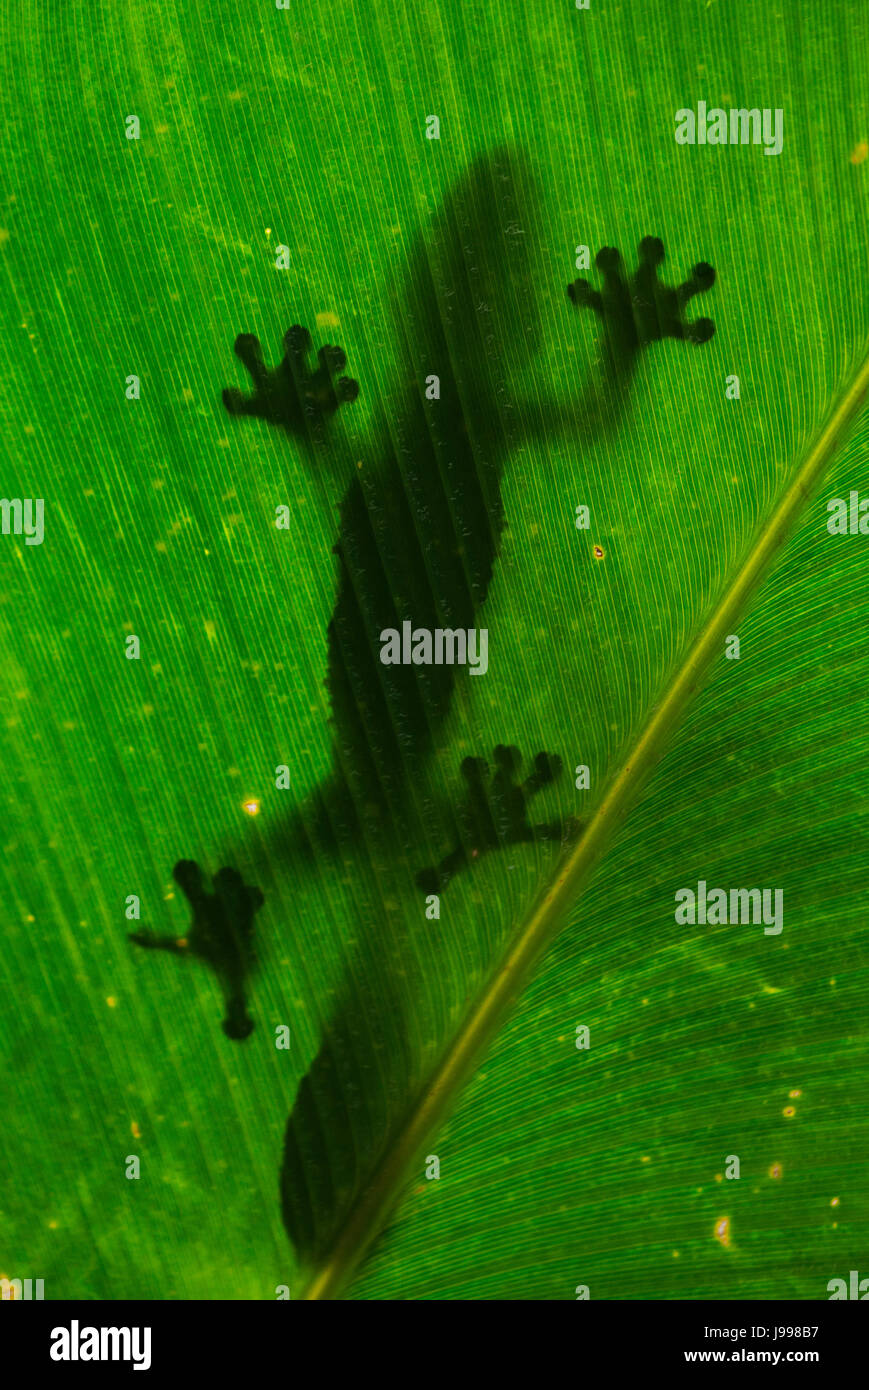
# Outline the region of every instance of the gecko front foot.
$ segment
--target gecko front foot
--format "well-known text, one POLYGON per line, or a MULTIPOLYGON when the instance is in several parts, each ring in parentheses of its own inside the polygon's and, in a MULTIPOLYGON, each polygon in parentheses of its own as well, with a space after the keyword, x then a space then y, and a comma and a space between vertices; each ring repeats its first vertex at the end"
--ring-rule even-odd
POLYGON ((602 276, 602 289, 594 290, 584 279, 576 280, 566 288, 573 305, 591 308, 603 321, 613 353, 618 358, 629 357, 650 343, 669 337, 700 344, 710 340, 716 328, 711 319, 703 317, 687 323, 683 319, 683 309, 695 295, 707 292, 715 283, 715 270, 707 262, 698 262, 685 282, 675 289, 660 282, 658 270, 665 258, 664 244, 658 237, 645 237, 639 244, 637 269, 630 278, 626 276, 621 256, 617 249, 607 246, 598 252, 594 263, 602 276))
POLYGON ((244 884, 241 874, 229 867, 221 868, 213 879, 214 893, 207 893, 204 888, 202 870, 194 861, 178 861, 173 870, 173 878, 187 898, 193 910, 193 921, 185 938, 156 936, 146 931, 131 933, 128 939, 145 949, 161 949, 177 954, 189 954, 205 962, 215 971, 223 992, 226 1012, 222 1025, 225 1034, 236 1041, 246 1039, 254 1029, 254 1023, 247 1013, 244 989, 246 980, 254 967, 253 918, 265 901, 260 889, 244 884))
POLYGON ((519 785, 515 780, 523 763, 519 748, 499 745, 493 750, 496 769, 489 782, 489 768, 484 759, 469 757, 462 762, 461 771, 468 785, 467 799, 457 816, 460 832, 460 841, 457 847, 437 865, 421 870, 416 877, 417 886, 427 893, 439 893, 458 871, 488 851, 537 840, 561 841, 565 830, 561 823, 530 825, 527 820, 527 803, 541 788, 550 783, 559 775, 562 765, 560 757, 542 752, 537 754, 532 774, 519 785))
POLYGON ((358 383, 350 377, 337 375, 346 367, 346 356, 342 348, 332 345, 322 345, 317 354, 319 366, 312 371, 306 360, 312 346, 311 334, 302 325, 293 325, 284 336, 285 356, 277 367, 270 370, 264 364, 260 342, 251 334, 239 334, 234 345, 235 353, 251 375, 254 391, 246 397, 236 388, 225 388, 222 394, 223 403, 231 414, 253 416, 281 426, 292 434, 308 436, 316 433, 341 404, 354 401, 359 393, 358 383))

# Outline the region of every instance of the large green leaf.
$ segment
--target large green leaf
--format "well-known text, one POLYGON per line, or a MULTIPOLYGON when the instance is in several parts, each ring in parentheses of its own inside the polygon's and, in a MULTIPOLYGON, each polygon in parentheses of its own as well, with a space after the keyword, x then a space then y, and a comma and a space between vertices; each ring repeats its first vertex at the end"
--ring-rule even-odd
POLYGON ((866 893, 858 852, 865 838, 865 537, 829 535, 825 502, 865 486, 866 424, 837 456, 832 448, 857 410, 869 327, 865 283, 869 25, 856 7, 790 1, 782 17, 717 5, 482 5, 244 8, 218 2, 58 12, 47 31, 4 14, 7 199, 3 209, 3 494, 46 498, 44 545, 2 537, 4 833, 2 1273, 45 1278, 48 1297, 271 1297, 285 1283, 297 1298, 571 1298, 580 1283, 595 1297, 817 1297, 866 1250, 866 893), (431 370, 458 383, 480 468, 497 452, 506 525, 482 613, 491 638, 487 676, 461 681, 408 786, 398 829, 373 824, 336 854, 323 843, 312 794, 333 776, 327 665, 341 497, 422 436, 407 425, 408 382, 431 370), (649 233, 664 238, 671 284, 702 259, 717 267, 711 343, 655 343, 616 387, 605 372, 594 322, 564 298, 577 244, 633 249, 649 233), (539 819, 578 817, 585 830, 563 854, 543 842, 485 856, 444 890, 439 921, 428 920, 414 874, 447 850, 461 762, 501 744, 559 753, 566 773, 539 798, 539 819), (170 869, 184 859, 238 867, 265 892, 249 1006, 258 1028, 243 1045, 224 1037, 216 981, 197 963, 134 952, 124 900, 140 895, 143 924, 180 936, 190 924, 170 869), (223 411, 220 388, 243 383, 230 349, 238 331, 256 332, 275 361, 285 328, 297 322, 344 348, 361 390, 318 446, 223 411), (673 115, 695 103, 783 108, 784 150, 676 145, 673 115), (785 928, 678 926, 674 893, 698 883, 784 889, 785 928), (123 659, 128 632, 142 638, 141 661, 123 659), (591 767, 591 789, 573 789, 575 764, 591 767), (291 505, 291 531, 275 530, 276 505, 291 505), (307 856, 293 840, 300 821, 315 840, 307 856), (128 114, 141 117, 141 140, 124 138, 128 114), (741 1179, 724 1179, 728 1154, 741 1157, 741 1179), (291 1026, 290 1051, 273 1046, 278 1025, 291 1026), (441 140, 424 138, 429 114, 441 116, 441 140), (141 377, 141 400, 124 399, 129 374, 141 377), (574 526, 579 503, 591 507, 591 531, 574 526), (724 659, 729 633, 740 635, 740 660, 724 659), (130 1153, 141 1156, 141 1179, 124 1178, 130 1153), (290 247, 290 270, 275 269, 276 245, 290 247))

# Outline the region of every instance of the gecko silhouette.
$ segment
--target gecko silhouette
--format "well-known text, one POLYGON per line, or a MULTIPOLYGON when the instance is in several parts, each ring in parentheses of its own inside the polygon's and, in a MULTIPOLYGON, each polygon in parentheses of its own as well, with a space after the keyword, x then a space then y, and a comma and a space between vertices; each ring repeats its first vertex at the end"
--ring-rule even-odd
MULTIPOLYGON (((500 487, 502 463, 516 442, 484 367, 493 354, 492 329, 497 316, 487 304, 480 310, 480 270, 465 259, 466 220, 483 185, 491 199, 504 175, 509 157, 503 152, 479 163, 448 197, 433 239, 441 265, 433 270, 430 245, 418 245, 395 316, 402 379, 410 383, 394 413, 378 412, 372 458, 352 474, 340 505, 335 602, 327 633, 329 695, 335 744, 335 775, 317 799, 316 827, 322 840, 352 839, 361 828, 401 833, 405 820, 405 791, 420 781, 425 760, 450 704, 457 674, 454 666, 383 665, 380 659, 380 632, 407 622, 425 629, 471 629, 487 595, 504 521, 500 487), (440 379, 438 399, 427 399, 424 383, 432 373, 440 379)), ((250 374, 254 391, 246 398, 235 388, 225 389, 222 400, 231 414, 253 416, 285 429, 308 449, 315 470, 331 418, 359 394, 355 380, 337 375, 347 363, 341 347, 321 346, 316 369, 309 368, 310 334, 297 324, 284 337, 285 356, 274 370, 266 369, 258 340, 246 332, 236 339, 235 352, 250 374)), ((504 235, 495 237, 495 255, 504 235)))
MULTIPOLYGON (((600 370, 569 399, 517 398, 512 386, 516 369, 532 365, 543 333, 526 242, 534 199, 531 179, 513 151, 502 147, 479 159, 448 193, 438 218, 412 254, 395 319, 401 380, 407 384, 397 408, 375 420, 376 450, 349 478, 340 507, 335 601, 326 636, 329 691, 335 747, 335 774, 316 799, 315 831, 325 845, 379 830, 391 847, 404 844, 406 793, 417 785, 453 698, 457 674, 452 666, 384 666, 379 659, 380 632, 408 620, 420 628, 473 628, 484 608, 494 576, 505 520, 501 486, 505 463, 527 440, 565 437, 576 448, 617 427, 641 352, 668 337, 695 347, 710 340, 715 328, 708 318, 687 319, 689 301, 713 287, 715 271, 701 260, 678 288, 661 283, 664 244, 656 237, 643 237, 632 275, 612 246, 597 253, 598 288, 578 279, 567 286, 567 311, 594 314, 601 328, 600 370), (433 375, 440 379, 437 396, 425 390, 433 375)), ((425 984, 400 942, 366 932, 324 1023, 321 1045, 298 1087, 286 1128, 280 1184, 283 1222, 303 1265, 322 1262, 400 1122, 394 1098, 414 1095, 427 1084, 426 1060, 439 1043, 407 1018, 408 1003, 425 984)), ((283 361, 269 371, 257 340, 245 332, 236 341, 236 354, 252 376, 249 396, 228 387, 223 402, 234 416, 252 416, 288 431, 317 470, 326 458, 336 415, 360 396, 342 349, 325 344, 310 367, 311 336, 297 324, 287 334, 283 361)), ((523 782, 519 749, 497 745, 492 775, 485 759, 466 758, 461 769, 468 795, 443 821, 454 843, 438 862, 417 872, 418 887, 436 893, 482 854, 533 840, 555 840, 580 828, 569 823, 529 824, 528 802, 558 775, 562 759, 540 751, 523 782)))
POLYGON ((205 892, 202 870, 196 862, 181 860, 173 868, 173 878, 185 895, 193 910, 193 921, 185 937, 157 936, 143 929, 128 936, 133 943, 146 949, 158 949, 201 960, 215 972, 224 996, 226 1016, 222 1023, 223 1032, 233 1040, 242 1041, 254 1030, 254 1024, 247 1012, 245 986, 255 964, 253 940, 253 916, 263 906, 264 896, 259 889, 244 884, 241 874, 231 867, 223 867, 213 876, 214 893, 205 892))
MULTIPOLYGON (((688 301, 711 288, 716 273, 703 261, 677 289, 661 283, 664 244, 653 236, 640 241, 637 271, 628 277, 617 249, 606 246, 595 257, 602 288, 577 279, 566 288, 571 305, 596 314, 604 330, 602 379, 572 401, 516 401, 509 388, 503 354, 523 365, 535 356, 541 332, 525 254, 529 177, 512 150, 502 147, 479 159, 449 193, 430 237, 419 242, 396 317, 403 379, 412 383, 392 418, 378 420, 376 458, 352 475, 340 506, 336 597, 327 633, 329 692, 335 748, 335 775, 318 796, 315 823, 323 844, 378 830, 400 844, 406 823, 407 789, 417 786, 452 699, 458 669, 451 665, 382 665, 379 636, 385 629, 475 629, 490 588, 504 525, 501 479, 506 458, 527 439, 564 433, 574 444, 614 426, 641 351, 666 337, 704 344, 715 331, 710 319, 685 320, 688 301), (439 394, 431 400, 424 384, 436 375, 439 394)), ((266 368, 259 339, 245 332, 235 340, 235 353, 251 375, 252 393, 225 388, 223 403, 233 415, 254 417, 283 428, 309 451, 314 468, 336 411, 358 399, 359 383, 343 373, 347 363, 343 348, 325 344, 310 368, 311 336, 295 324, 284 337, 284 357, 275 369, 266 368)), ((521 759, 518 750, 495 750, 495 775, 479 759, 466 759, 462 767, 469 795, 449 819, 456 845, 436 867, 420 870, 417 883, 432 892, 487 850, 534 839, 554 840, 577 825, 528 824, 526 802, 561 771, 560 757, 538 752, 533 775, 518 786, 512 779, 521 759)))

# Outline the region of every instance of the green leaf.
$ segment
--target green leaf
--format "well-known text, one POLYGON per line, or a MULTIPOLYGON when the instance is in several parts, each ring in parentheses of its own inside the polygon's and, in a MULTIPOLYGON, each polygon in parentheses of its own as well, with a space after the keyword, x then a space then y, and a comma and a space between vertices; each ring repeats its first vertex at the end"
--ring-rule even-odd
MULTIPOLYGON (((476 1066, 524 986, 591 877, 600 856, 636 800, 645 779, 661 757, 690 700, 743 615, 750 597, 829 467, 835 447, 864 404, 869 383, 869 357, 839 402, 779 503, 657 703, 645 728, 629 749, 575 846, 558 866, 538 901, 507 942, 484 989, 472 1003, 446 1054, 427 1081, 422 1095, 353 1205, 306 1294, 311 1298, 329 1297, 342 1288, 372 1239, 377 1235, 413 1160, 418 1159, 433 1131, 455 1104, 456 1094, 476 1066)), ((294 1146, 287 1181, 300 1191, 306 1174, 344 1165, 353 1147, 353 1125, 345 1135, 330 1118, 325 1124, 305 1089, 313 1076, 308 1074, 288 1132, 291 1144, 297 1145, 297 1129, 331 1135, 323 1153, 301 1157, 294 1146)), ((331 1036, 322 1056, 354 1057, 371 1039, 340 1033, 331 1036)), ((322 1091, 341 1110, 353 1085, 330 1069, 322 1091)), ((342 1007, 340 1017, 359 1016, 360 1002, 357 998, 342 1007)))
POLYGON ((40 47, 3 24, 15 61, 1 100, 10 145, 2 226, 4 494, 45 498, 45 544, 0 537, 5 651, 0 683, 5 793, 0 1045, 5 1157, 0 1274, 46 1278, 46 1297, 235 1297, 472 1298, 675 1297, 825 1297, 827 1280, 859 1264, 867 1233, 865 874, 865 537, 828 534, 826 500, 865 488, 866 419, 835 457, 866 385, 866 35, 847 7, 795 5, 784 22, 714 4, 577 11, 570 4, 395 6, 365 13, 295 0, 291 12, 216 3, 208 9, 152 3, 87 21, 70 5, 54 26, 59 81, 48 96, 40 47), (496 461, 505 529, 473 527, 466 575, 426 552, 455 609, 471 594, 491 637, 485 677, 425 682, 396 752, 385 745, 395 698, 373 719, 377 791, 358 742, 344 762, 353 797, 336 801, 334 746, 359 684, 336 691, 328 635, 340 565, 332 551, 350 509, 385 503, 375 546, 393 577, 408 577, 401 493, 378 488, 391 450, 423 487, 426 461, 466 448, 454 413, 428 445, 407 403, 411 385, 432 371, 457 383, 490 517, 496 461), (711 343, 653 343, 616 382, 592 317, 565 298, 577 245, 619 247, 629 267, 644 236, 664 239, 668 284, 708 260, 719 276, 701 311, 717 323, 711 343), (564 854, 545 840, 483 855, 446 886, 433 921, 415 877, 452 849, 463 758, 488 758, 498 744, 559 755, 565 770, 531 802, 535 822, 582 822, 564 854), (223 1035, 221 982, 200 962, 132 948, 124 901, 140 896, 143 928, 177 939, 192 929, 171 868, 193 858, 212 874, 230 864, 266 896, 256 920, 258 971, 245 984, 254 1031, 243 1043, 223 1035), (272 363, 293 323, 343 348, 360 392, 316 439, 226 415, 220 390, 244 384, 232 340, 253 332, 272 363), (676 145, 673 113, 698 103, 784 108, 784 149, 676 145), (784 889, 784 930, 678 925, 673 895, 699 883, 784 889), (141 660, 124 660, 126 634, 141 637, 141 660), (590 790, 573 787, 575 765, 591 768, 590 790), (128 113, 141 118, 141 140, 124 138, 128 113), (424 138, 428 114, 441 117, 440 141, 424 138), (740 635, 740 660, 724 659, 728 634, 740 635), (724 1178, 728 1154, 741 1157, 741 1179, 724 1178), (275 529, 277 505, 290 506, 291 530, 275 529))

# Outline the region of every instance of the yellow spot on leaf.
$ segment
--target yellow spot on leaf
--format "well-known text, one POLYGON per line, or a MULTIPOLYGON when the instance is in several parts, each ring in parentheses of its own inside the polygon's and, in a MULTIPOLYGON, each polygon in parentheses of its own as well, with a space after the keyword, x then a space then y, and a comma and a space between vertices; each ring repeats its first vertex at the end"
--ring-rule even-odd
POLYGON ((115 1008, 117 1003, 117 999, 113 996, 109 996, 106 1000, 107 1005, 111 1008, 115 1008))
POLYGON ((260 802, 255 799, 250 799, 242 803, 242 809, 250 816, 254 816, 258 814, 260 809, 260 802))
POLYGON ((725 1247, 729 1246, 730 1242, 730 1223, 727 1217, 719 1219, 715 1226, 715 1238, 725 1247))
POLYGON ((860 141, 855 146, 851 152, 849 157, 850 161, 853 165, 861 165, 869 156, 869 144, 865 141, 860 141))
POLYGON ((331 312, 326 312, 316 313, 316 325, 321 328, 328 327, 340 327, 340 321, 338 316, 331 312))

